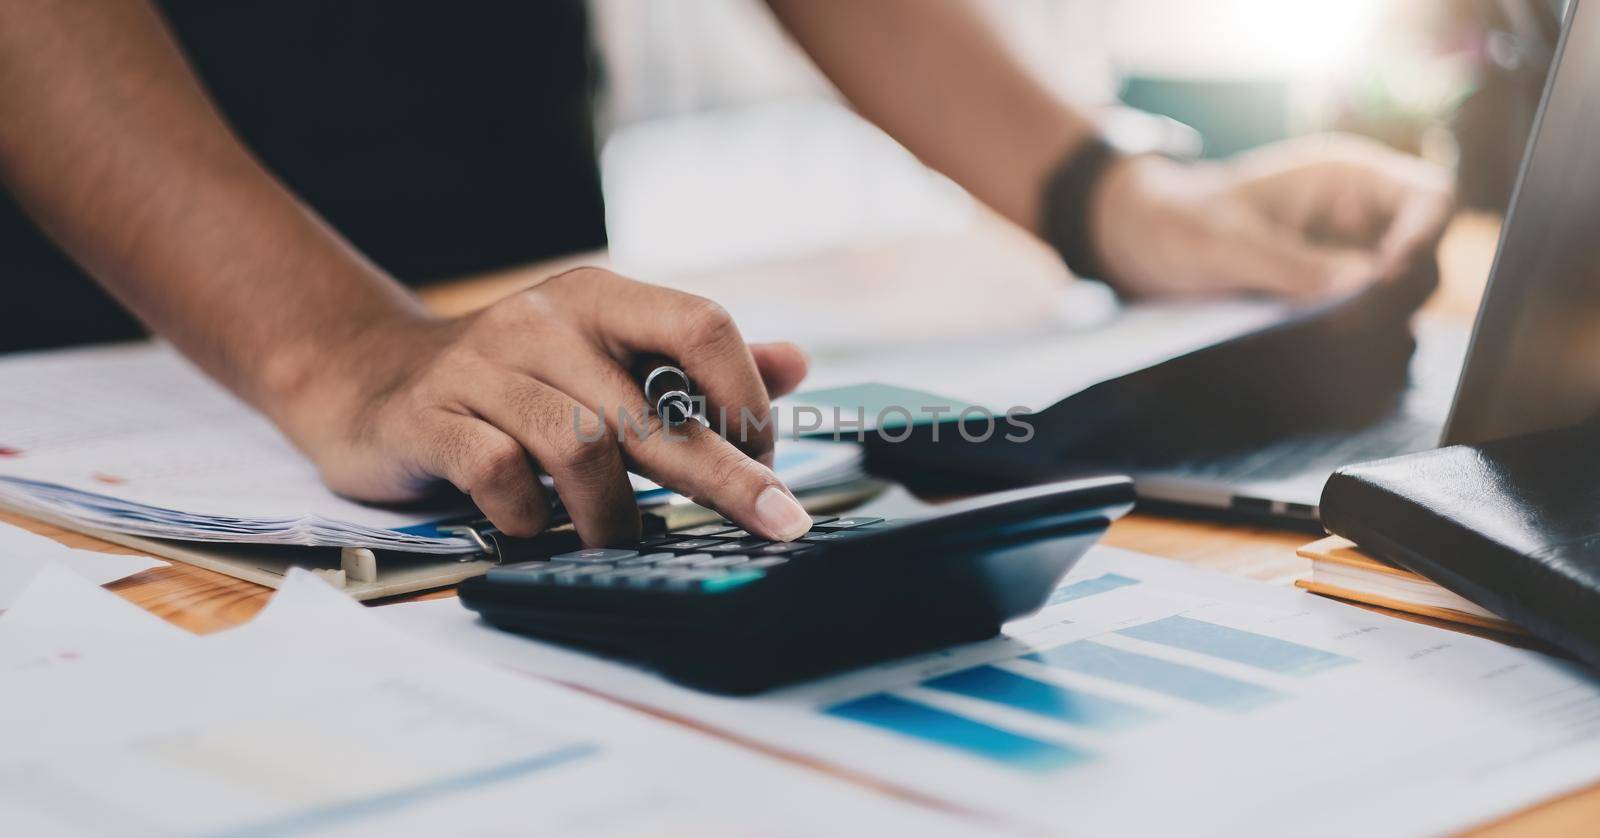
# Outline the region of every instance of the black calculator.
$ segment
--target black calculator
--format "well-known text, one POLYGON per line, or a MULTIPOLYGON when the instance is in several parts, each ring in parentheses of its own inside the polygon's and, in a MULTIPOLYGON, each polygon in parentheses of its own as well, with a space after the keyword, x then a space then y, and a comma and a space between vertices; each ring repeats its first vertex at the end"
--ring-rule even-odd
POLYGON ((914 519, 815 516, 810 533, 791 543, 757 538, 726 521, 646 537, 634 545, 576 549, 535 560, 500 565, 460 586, 461 600, 491 624, 507 630, 642 663, 686 685, 723 693, 748 693, 856 666, 995 636, 1003 622, 1038 609, 1064 575, 1111 522, 1133 507, 1133 485, 1126 477, 1106 477, 1074 481, 978 497, 914 519))

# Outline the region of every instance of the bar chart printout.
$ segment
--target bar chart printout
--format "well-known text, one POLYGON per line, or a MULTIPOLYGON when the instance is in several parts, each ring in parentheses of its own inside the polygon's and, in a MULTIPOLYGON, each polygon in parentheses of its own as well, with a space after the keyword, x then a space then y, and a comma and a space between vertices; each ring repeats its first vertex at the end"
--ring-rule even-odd
MULTIPOLYGON (((1356 662, 1355 658, 1276 637, 1177 614, 1107 632, 1109 636, 1133 639, 1151 649, 1139 651, 1093 638, 1076 640, 1015 658, 978 665, 921 681, 913 689, 875 693, 827 707, 826 714, 1026 774, 1052 774, 1093 761, 1094 752, 1080 744, 1040 734, 1037 728, 1013 729, 985 714, 967 714, 926 702, 927 694, 949 695, 1098 734, 1138 729, 1162 721, 1162 710, 1127 696, 1142 694, 1232 715, 1246 714, 1294 697, 1282 688, 1207 668, 1204 661, 1218 661, 1283 677, 1304 678, 1356 662), (1071 686, 1051 677, 1052 670, 1071 676, 1071 686), (1186 661, 1174 660, 1162 650, 1174 651, 1186 661)), ((1106 573, 1060 587, 1049 604, 1056 608, 1134 588, 1140 581, 1118 573, 1106 573)))
POLYGON ((748 698, 713 697, 671 684, 655 674, 494 631, 457 603, 442 601, 390 606, 398 620, 511 666, 691 719, 718 730, 1045 834, 1317 835, 1454 833, 1600 781, 1600 678, 1534 652, 1372 613, 1307 594, 1101 546, 1089 552, 1043 610, 1007 624, 999 638, 867 667, 748 698))

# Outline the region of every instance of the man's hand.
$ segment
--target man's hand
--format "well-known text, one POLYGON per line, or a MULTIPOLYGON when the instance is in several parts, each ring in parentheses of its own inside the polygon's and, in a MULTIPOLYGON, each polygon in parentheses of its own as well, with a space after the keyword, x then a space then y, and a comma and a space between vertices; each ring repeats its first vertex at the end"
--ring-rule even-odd
POLYGON ((547 525, 552 504, 537 475, 548 472, 585 543, 601 545, 637 538, 639 521, 625 469, 635 470, 724 513, 753 532, 775 539, 791 540, 809 529, 809 518, 768 467, 773 448, 773 425, 740 427, 741 409, 765 423, 770 398, 793 389, 805 374, 806 357, 792 344, 746 345, 726 311, 705 299, 629 280, 597 268, 563 273, 474 315, 454 320, 407 319, 378 329, 317 373, 282 423, 336 491, 364 500, 398 502, 418 499, 442 479, 470 495, 492 522, 508 535, 531 536, 547 525), (730 441, 695 422, 665 431, 629 371, 634 356, 664 354, 682 365, 706 400, 713 420, 726 411, 730 441), (619 422, 619 410, 646 423, 643 430, 619 422))
POLYGON ((1394 281, 1430 254, 1439 239, 1453 203, 1450 178, 1443 169, 1369 141, 1345 136, 1324 136, 1276 144, 1222 163, 1182 164, 1157 157, 1130 157, 1108 172, 1096 193, 1091 214, 1092 234, 1102 262, 1123 294, 1139 297, 1256 292, 1303 298, 1331 296, 1377 281, 1394 281))

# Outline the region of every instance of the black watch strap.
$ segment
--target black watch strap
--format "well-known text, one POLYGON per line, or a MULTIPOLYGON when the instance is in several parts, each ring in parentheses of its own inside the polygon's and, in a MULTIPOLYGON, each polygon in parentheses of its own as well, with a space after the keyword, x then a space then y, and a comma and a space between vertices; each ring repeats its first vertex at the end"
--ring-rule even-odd
POLYGON ((1049 177, 1044 190, 1041 227, 1046 240, 1059 254, 1068 267, 1077 275, 1102 281, 1116 290, 1115 277, 1110 276, 1095 246, 1091 212, 1091 203, 1096 189, 1105 174, 1123 155, 1102 137, 1094 136, 1075 147, 1049 177))

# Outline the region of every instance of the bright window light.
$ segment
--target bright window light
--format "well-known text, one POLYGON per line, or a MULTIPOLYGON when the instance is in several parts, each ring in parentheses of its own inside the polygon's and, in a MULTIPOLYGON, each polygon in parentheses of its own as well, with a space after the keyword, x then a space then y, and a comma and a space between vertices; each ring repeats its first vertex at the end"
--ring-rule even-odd
POLYGON ((1107 4, 1113 57, 1128 71, 1183 76, 1290 76, 1300 78, 1334 77, 1353 64, 1376 31, 1382 0, 1205 0, 1122 0, 1107 4))

